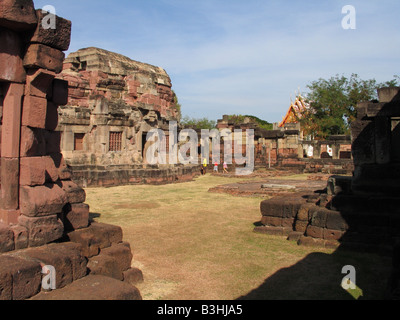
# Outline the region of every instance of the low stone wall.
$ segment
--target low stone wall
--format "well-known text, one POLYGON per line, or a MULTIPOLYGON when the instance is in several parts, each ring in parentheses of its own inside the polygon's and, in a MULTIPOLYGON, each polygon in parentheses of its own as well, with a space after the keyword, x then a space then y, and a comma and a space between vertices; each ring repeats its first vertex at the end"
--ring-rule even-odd
POLYGON ((330 174, 336 174, 351 175, 354 170, 354 165, 353 160, 349 159, 301 159, 301 162, 305 165, 304 172, 307 173, 318 173, 318 172, 330 174))
POLYGON ((288 197, 278 197, 260 202, 261 217, 261 226, 256 227, 254 231, 263 233, 288 236, 288 240, 295 240, 302 245, 320 246, 328 248, 349 248, 364 251, 372 251, 391 255, 396 240, 400 235, 400 210, 397 204, 399 198, 388 196, 378 196, 372 197, 351 194, 351 177, 343 177, 337 176, 329 178, 326 190, 311 194, 298 194, 288 197))
MULTIPOLYGON (((64 239, 57 242, 38 247, 31 248, 0 254, 0 300, 23 300, 32 298, 36 300, 49 299, 58 299, 59 290, 69 291, 74 282, 83 281, 84 277, 92 276, 88 280, 92 279, 103 284, 97 291, 85 296, 86 289, 75 292, 69 292, 68 299, 102 299, 104 291, 111 293, 107 298, 132 299, 141 299, 140 293, 134 285, 143 281, 143 276, 140 270, 131 267, 132 255, 129 243, 123 242, 123 235, 120 227, 92 222, 88 228, 69 232, 65 235, 64 239), (45 291, 42 285, 44 266, 53 266, 55 271, 55 291, 45 291), (107 280, 98 276, 111 278, 114 280, 107 280), (109 286, 113 287, 113 294, 109 290, 109 286)), ((23 240, 23 234, 16 238, 15 228, 0 228, 0 234, 2 249, 4 250, 4 243, 17 243, 23 240)))
POLYGON ((283 157, 277 162, 276 167, 293 171, 300 173, 313 173, 336 174, 351 175, 354 170, 354 162, 350 159, 335 159, 325 158, 321 159, 303 158, 299 158, 294 154, 290 155, 292 156, 283 157))
POLYGON ((71 166, 72 178, 76 183, 82 187, 106 187, 119 185, 140 184, 164 184, 190 181, 200 174, 200 167, 195 165, 181 166, 162 168, 147 166, 146 168, 143 166, 114 166, 71 166))

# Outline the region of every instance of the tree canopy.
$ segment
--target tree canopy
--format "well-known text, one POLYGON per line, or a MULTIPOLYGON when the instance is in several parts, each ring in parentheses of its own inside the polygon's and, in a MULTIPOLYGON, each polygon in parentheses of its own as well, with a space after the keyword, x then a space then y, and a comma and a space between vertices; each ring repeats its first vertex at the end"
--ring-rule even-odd
POLYGON ((350 129, 350 125, 356 116, 356 106, 358 102, 365 101, 369 101, 377 99, 377 89, 380 87, 397 86, 399 82, 399 76, 394 76, 394 79, 383 83, 377 83, 376 79, 363 80, 356 74, 352 74, 349 78, 337 75, 328 79, 321 79, 311 82, 307 87, 310 91, 306 96, 306 101, 310 107, 300 113, 299 120, 306 135, 311 135, 315 138, 323 139, 330 135, 341 134, 348 134, 350 129))
POLYGON ((175 92, 172 90, 173 95, 174 99, 174 103, 173 106, 177 111, 178 115, 178 119, 180 120, 182 116, 182 109, 181 105, 178 100, 178 98, 175 92))
POLYGON ((207 118, 199 118, 199 119, 188 117, 190 116, 186 116, 182 118, 180 123, 185 127, 188 128, 196 129, 200 130, 201 129, 208 129, 210 130, 215 128, 216 126, 216 121, 212 120, 210 120, 207 118))
POLYGON ((273 124, 265 120, 263 120, 255 116, 251 115, 228 115, 229 119, 229 121, 233 122, 235 124, 240 124, 244 122, 245 118, 248 118, 252 120, 257 123, 259 127, 264 129, 271 130, 272 130, 273 126, 273 124))

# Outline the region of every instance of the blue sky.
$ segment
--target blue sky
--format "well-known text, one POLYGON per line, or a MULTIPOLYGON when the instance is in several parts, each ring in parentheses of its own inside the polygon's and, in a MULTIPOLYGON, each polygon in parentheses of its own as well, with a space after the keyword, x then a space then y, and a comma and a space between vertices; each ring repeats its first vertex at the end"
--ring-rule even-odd
POLYGON ((307 1, 285 0, 130 0, 107 1, 103 0, 35 0, 35 7, 39 9, 46 5, 54 5, 57 15, 72 21, 72 36, 70 49, 67 53, 86 47, 94 46, 125 55, 135 60, 163 67, 171 78, 173 86, 181 104, 183 115, 198 118, 220 119, 225 114, 250 114, 271 122, 281 121, 297 91, 307 93, 307 84, 320 78, 329 78, 337 74, 348 76, 355 72, 363 79, 375 79, 379 82, 387 81, 400 74, 400 0, 317 0, 307 1), (346 30, 342 28, 342 8, 346 5, 352 5, 356 10, 356 30, 346 30))

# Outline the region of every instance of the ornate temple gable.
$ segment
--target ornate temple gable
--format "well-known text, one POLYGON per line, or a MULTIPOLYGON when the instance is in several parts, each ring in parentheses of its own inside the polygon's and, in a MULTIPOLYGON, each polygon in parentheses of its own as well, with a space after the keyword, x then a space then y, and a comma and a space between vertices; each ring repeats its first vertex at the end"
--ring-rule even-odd
POLYGON ((294 102, 292 102, 286 114, 283 118, 282 122, 279 123, 279 127, 284 127, 285 124, 290 123, 297 123, 300 116, 301 116, 301 112, 307 108, 307 104, 304 101, 303 96, 299 95, 294 102))

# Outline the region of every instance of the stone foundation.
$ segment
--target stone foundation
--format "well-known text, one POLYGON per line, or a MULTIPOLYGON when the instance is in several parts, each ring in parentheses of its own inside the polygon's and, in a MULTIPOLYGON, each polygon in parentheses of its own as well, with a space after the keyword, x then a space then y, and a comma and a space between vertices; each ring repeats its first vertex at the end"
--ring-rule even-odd
MULTIPOLYGON (((140 292, 132 286, 143 281, 143 276, 138 269, 131 268, 132 253, 129 243, 123 242, 121 228, 99 223, 93 223, 87 228, 67 233, 64 240, 34 248, 28 248, 6 253, 0 254, 0 300, 20 300, 32 298, 36 299, 47 299, 52 296, 58 296, 57 290, 64 288, 66 292, 72 283, 90 275, 109 277, 131 285, 131 289, 136 299, 141 299, 140 292), (42 268, 47 265, 53 266, 56 271, 56 291, 44 291, 42 287, 42 268)), ((26 236, 17 233, 15 227, 3 227, 1 229, 2 244, 8 243, 11 249, 13 242, 16 247, 22 242, 26 240, 26 236)), ((96 294, 100 294, 102 290, 108 290, 101 286, 96 294)), ((85 297, 93 300, 99 296, 85 297)))
POLYGON ((157 166, 147 166, 145 167, 140 165, 134 166, 116 166, 75 166, 71 168, 72 178, 77 184, 83 187, 107 187, 119 185, 142 184, 160 184, 184 182, 191 181, 200 174, 200 167, 195 165, 176 166, 172 166, 165 168, 160 168, 157 166))

